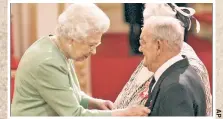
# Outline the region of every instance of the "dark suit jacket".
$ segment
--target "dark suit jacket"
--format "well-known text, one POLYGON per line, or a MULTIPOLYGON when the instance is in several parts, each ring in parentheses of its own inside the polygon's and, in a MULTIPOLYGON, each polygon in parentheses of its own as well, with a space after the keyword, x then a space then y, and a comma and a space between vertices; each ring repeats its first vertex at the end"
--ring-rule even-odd
POLYGON ((196 73, 194 69, 189 65, 188 60, 189 59, 185 58, 184 59, 177 62, 168 68, 161 76, 154 88, 146 104, 146 106, 150 108, 152 112, 148 115, 151 116, 205 116, 206 110, 206 101, 204 87, 202 82, 200 78, 196 73))

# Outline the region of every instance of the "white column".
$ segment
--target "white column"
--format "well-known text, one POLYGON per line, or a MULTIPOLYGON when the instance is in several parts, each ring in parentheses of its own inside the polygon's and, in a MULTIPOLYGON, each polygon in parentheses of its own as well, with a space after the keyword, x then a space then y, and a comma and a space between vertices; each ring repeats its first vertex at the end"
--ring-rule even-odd
POLYGON ((21 13, 20 15, 21 11, 21 5, 17 4, 11 4, 11 9, 12 19, 11 17, 13 27, 13 31, 12 34, 13 32, 14 46, 14 56, 18 58, 21 57, 21 30, 22 32, 21 27, 21 13))
POLYGON ((21 36, 22 34, 22 40, 19 40, 23 42, 20 42, 22 46, 22 52, 24 53, 27 48, 28 48, 30 44, 29 45, 30 39, 29 40, 30 36, 31 35, 32 35, 30 31, 30 25, 32 25, 31 21, 32 22, 31 20, 30 22, 30 18, 29 14, 30 16, 29 4, 22 4, 21 12, 22 14, 22 19, 21 23, 22 27, 23 30, 21 36))

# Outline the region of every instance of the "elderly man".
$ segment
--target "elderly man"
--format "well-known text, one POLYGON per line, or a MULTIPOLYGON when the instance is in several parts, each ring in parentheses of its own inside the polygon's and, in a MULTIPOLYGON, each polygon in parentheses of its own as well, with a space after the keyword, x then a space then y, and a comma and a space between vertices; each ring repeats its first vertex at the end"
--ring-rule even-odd
MULTIPOLYGON (((126 84, 123 89, 118 96, 114 104, 114 109, 120 109, 130 106, 128 105, 133 105, 137 104, 144 105, 148 99, 148 94, 149 84, 152 79, 152 77, 153 73, 149 71, 148 70, 144 65, 143 67, 143 60, 138 66, 135 71, 130 78, 130 79, 126 84)), ((211 117, 212 113, 212 96, 210 92, 210 86, 208 74, 205 66, 202 62, 198 57, 192 47, 188 45, 188 44, 184 42, 181 50, 181 54, 186 56, 189 61, 190 67, 191 65, 200 77, 201 80, 205 86, 206 102, 206 115, 211 117)), ((144 21, 152 16, 166 16, 175 18, 175 17, 179 18, 180 17, 185 29, 187 29, 190 27, 189 24, 190 20, 186 17, 177 15, 181 15, 177 12, 176 8, 172 8, 168 5, 164 3, 160 4, 154 4, 148 3, 145 5, 144 16, 144 21)), ((184 7, 183 9, 188 9, 184 7)), ((181 9, 183 8, 177 8, 179 9, 177 10, 181 9)), ((191 16, 194 14, 190 15, 191 16)))
POLYGON ((55 35, 45 36, 36 41, 24 54, 20 62, 16 73, 15 82, 15 89, 14 96, 11 107, 11 112, 12 116, 146 116, 149 112, 149 108, 142 106, 134 106, 124 109, 110 110, 114 104, 110 101, 100 99, 96 99, 86 95, 85 93, 81 91, 79 83, 75 73, 73 61, 81 61, 96 53, 97 46, 100 45, 102 34, 108 30, 110 23, 109 19, 95 4, 71 4, 59 17, 55 35), (95 110, 89 110, 91 109, 97 109, 95 110))
POLYGON ((146 104, 151 110, 150 116, 205 116, 206 111, 205 92, 204 86, 199 76, 193 68, 189 64, 189 62, 186 56, 179 54, 182 48, 184 35, 184 30, 179 20, 171 17, 167 17, 155 16, 157 17, 152 17, 146 20, 142 31, 140 43, 140 50, 144 56, 144 60, 143 65, 148 68, 148 70, 154 73, 153 77, 149 85, 148 98, 146 104))

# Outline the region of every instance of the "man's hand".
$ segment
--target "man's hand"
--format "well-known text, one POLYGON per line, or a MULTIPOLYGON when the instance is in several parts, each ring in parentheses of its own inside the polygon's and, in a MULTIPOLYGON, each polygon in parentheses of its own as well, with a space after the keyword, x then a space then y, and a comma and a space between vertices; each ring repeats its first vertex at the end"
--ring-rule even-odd
POLYGON ((104 110, 111 110, 112 109, 114 104, 112 104, 114 103, 108 100, 96 99, 91 99, 89 102, 89 109, 93 109, 104 110))

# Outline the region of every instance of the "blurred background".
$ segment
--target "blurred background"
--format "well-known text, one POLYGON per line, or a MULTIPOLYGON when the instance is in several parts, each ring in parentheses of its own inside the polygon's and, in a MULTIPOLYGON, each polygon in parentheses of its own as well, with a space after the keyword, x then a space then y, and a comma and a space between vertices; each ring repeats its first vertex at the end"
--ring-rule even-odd
MULTIPOLYGON (((75 66, 81 87, 83 91, 92 96, 98 98, 106 99, 114 101, 133 72, 142 59, 143 56, 137 52, 138 47, 137 43, 140 32, 139 28, 141 23, 138 23, 137 20, 143 18, 140 15, 143 9, 142 4, 133 5, 133 7, 128 7, 129 4, 117 3, 98 3, 97 5, 108 15, 111 21, 111 25, 109 30, 102 38, 102 44, 97 49, 97 54, 82 62, 76 62, 75 66), (137 25, 133 25, 135 21, 129 21, 133 16, 137 25), (134 10, 133 14, 128 13, 129 10, 134 10), (134 14, 138 15, 140 16, 135 16, 134 14)), ((17 68, 20 60, 27 48, 39 38, 46 35, 53 34, 57 20, 57 18, 62 11, 69 5, 68 3, 54 4, 36 4, 38 3, 26 4, 11 4, 11 99, 13 98, 15 74, 17 68)), ((196 10, 195 16, 201 24, 201 30, 197 35, 195 28, 188 32, 186 42, 192 46, 199 57, 203 62, 208 70, 211 88, 212 89, 212 24, 212 4, 206 3, 183 4, 193 8, 196 10)))

